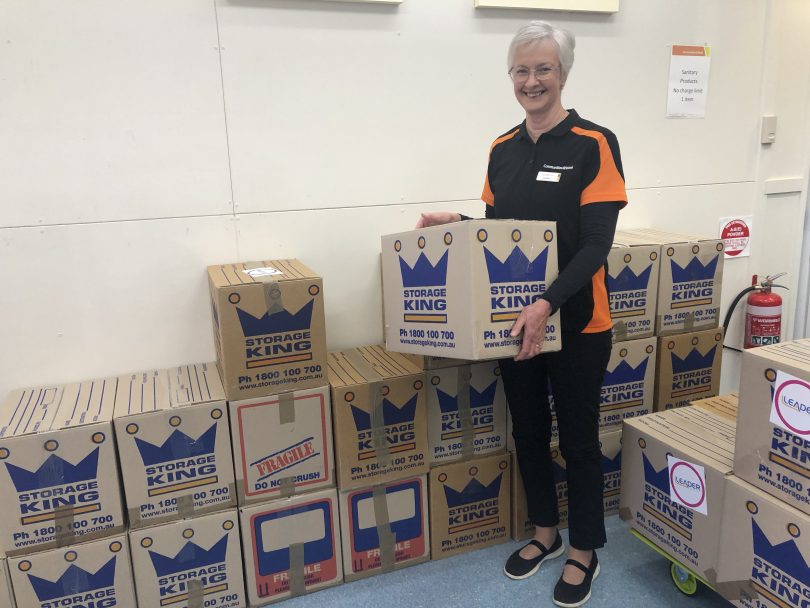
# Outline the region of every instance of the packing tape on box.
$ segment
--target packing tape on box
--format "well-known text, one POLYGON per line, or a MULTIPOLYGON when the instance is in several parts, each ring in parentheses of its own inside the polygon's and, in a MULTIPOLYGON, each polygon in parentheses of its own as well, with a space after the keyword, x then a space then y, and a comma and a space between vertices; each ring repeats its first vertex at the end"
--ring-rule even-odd
POLYGON ((187 608, 202 608, 204 600, 204 584, 198 579, 192 579, 187 582, 187 608))
POLYGON ((370 416, 372 446, 375 452, 376 458, 382 469, 390 465, 390 453, 387 441, 383 411, 383 378, 357 351, 347 351, 345 355, 346 360, 362 375, 369 381, 369 390, 371 411, 370 416))
POLYGON ((178 513, 180 517, 185 519, 194 515, 195 507, 193 494, 188 494, 177 497, 176 501, 178 513))
POLYGON ((54 517, 55 531, 55 540, 57 548, 72 544, 76 537, 74 526, 75 523, 74 506, 65 505, 56 508, 54 517))
MULTIPOLYGON (((250 276, 255 280, 262 283, 266 310, 268 314, 274 314, 284 310, 283 303, 282 293, 277 281, 270 276, 255 276, 251 274, 250 276)), ((256 263, 249 263, 244 265, 246 270, 266 267, 262 264, 256 263)))
POLYGON ((627 325, 625 321, 616 321, 613 325, 613 338, 615 342, 622 342, 627 340, 628 334, 627 325))
POLYGON ((457 368, 457 402, 461 433, 461 456, 462 460, 466 460, 472 457, 474 451, 475 431, 473 423, 470 400, 470 391, 471 369, 469 365, 463 366, 457 368))
POLYGON ((303 594, 306 590, 305 575, 305 568, 304 543, 294 543, 289 546, 289 569, 288 574, 290 597, 295 597, 303 594))
POLYGON ((295 413, 294 392, 291 391, 278 394, 279 406, 279 420, 280 424, 291 424, 295 422, 295 413))
POLYGON ((703 578, 709 582, 713 587, 716 583, 716 577, 717 579, 716 571, 712 568, 705 570, 703 578))
POLYGON ((619 509, 619 516, 621 520, 626 521, 632 521, 633 519, 632 511, 628 507, 624 507, 619 509))
POLYGON ((393 570, 395 563, 395 553, 396 535, 391 531, 390 522, 390 517, 388 509, 386 486, 377 486, 372 489, 373 502, 376 526, 379 541, 380 561, 382 572, 389 572, 393 570))
POLYGON ((280 498, 287 498, 295 495, 296 486, 295 484, 295 480, 293 476, 289 476, 280 479, 278 484, 279 494, 280 498))

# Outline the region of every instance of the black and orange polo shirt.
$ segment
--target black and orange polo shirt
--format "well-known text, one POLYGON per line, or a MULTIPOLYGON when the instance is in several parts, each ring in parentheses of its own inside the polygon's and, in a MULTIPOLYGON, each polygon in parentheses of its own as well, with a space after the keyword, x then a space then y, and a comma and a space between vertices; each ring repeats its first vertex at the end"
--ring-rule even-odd
MULTIPOLYGON (((559 265, 561 274, 580 248, 580 214, 583 206, 601 203, 619 203, 626 206, 627 198, 618 144, 615 134, 605 128, 583 119, 573 110, 569 110, 569 116, 533 143, 526 130, 525 122, 495 140, 492 145, 482 199, 487 205, 487 218, 557 221, 559 265)), ((606 263, 597 273, 577 292, 560 306, 563 331, 594 333, 608 330, 612 327, 608 301, 606 263)))

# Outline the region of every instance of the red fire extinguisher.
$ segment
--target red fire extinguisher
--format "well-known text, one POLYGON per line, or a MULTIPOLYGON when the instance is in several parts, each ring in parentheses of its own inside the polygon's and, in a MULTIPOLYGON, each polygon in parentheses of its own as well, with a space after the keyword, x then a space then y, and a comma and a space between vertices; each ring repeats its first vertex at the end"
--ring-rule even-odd
POLYGON ((780 342, 781 330, 782 300, 780 295, 772 291, 774 280, 786 273, 781 273, 777 275, 766 277, 757 288, 757 275, 752 276, 752 287, 756 288, 748 294, 746 305, 744 345, 744 349, 780 342))
MULTIPOLYGON (((744 349, 780 342, 781 328, 782 298, 777 294, 773 292, 773 288, 789 289, 782 285, 775 284, 774 281, 787 273, 780 273, 775 275, 765 277, 765 279, 758 283, 758 275, 753 275, 752 284, 737 295, 727 311, 723 326, 727 334, 732 315, 741 299, 747 294, 745 324, 744 349)), ((725 347, 739 352, 739 349, 724 345, 725 347)))

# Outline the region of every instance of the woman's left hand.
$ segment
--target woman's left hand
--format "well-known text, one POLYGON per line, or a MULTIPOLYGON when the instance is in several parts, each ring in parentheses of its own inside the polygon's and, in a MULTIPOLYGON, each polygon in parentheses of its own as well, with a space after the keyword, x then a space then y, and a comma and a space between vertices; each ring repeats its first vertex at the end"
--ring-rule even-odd
POLYGON ((520 352, 513 358, 516 362, 530 359, 539 354, 545 339, 546 325, 551 312, 551 306, 549 302, 541 298, 522 310, 511 331, 511 336, 516 338, 523 330, 523 339, 520 352))

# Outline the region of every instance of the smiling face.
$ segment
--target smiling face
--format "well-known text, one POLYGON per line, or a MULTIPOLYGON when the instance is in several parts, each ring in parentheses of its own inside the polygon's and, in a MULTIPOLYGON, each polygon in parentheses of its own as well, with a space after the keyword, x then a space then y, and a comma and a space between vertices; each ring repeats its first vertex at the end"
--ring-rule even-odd
POLYGON ((561 93, 565 80, 561 77, 559 54, 555 43, 551 40, 546 38, 538 42, 526 44, 516 49, 513 62, 513 72, 520 67, 528 68, 530 72, 528 79, 522 82, 515 81, 513 85, 516 98, 527 114, 537 118, 554 115, 562 110, 561 93), (541 67, 547 67, 554 68, 547 79, 541 81, 537 79, 534 71, 541 67))

